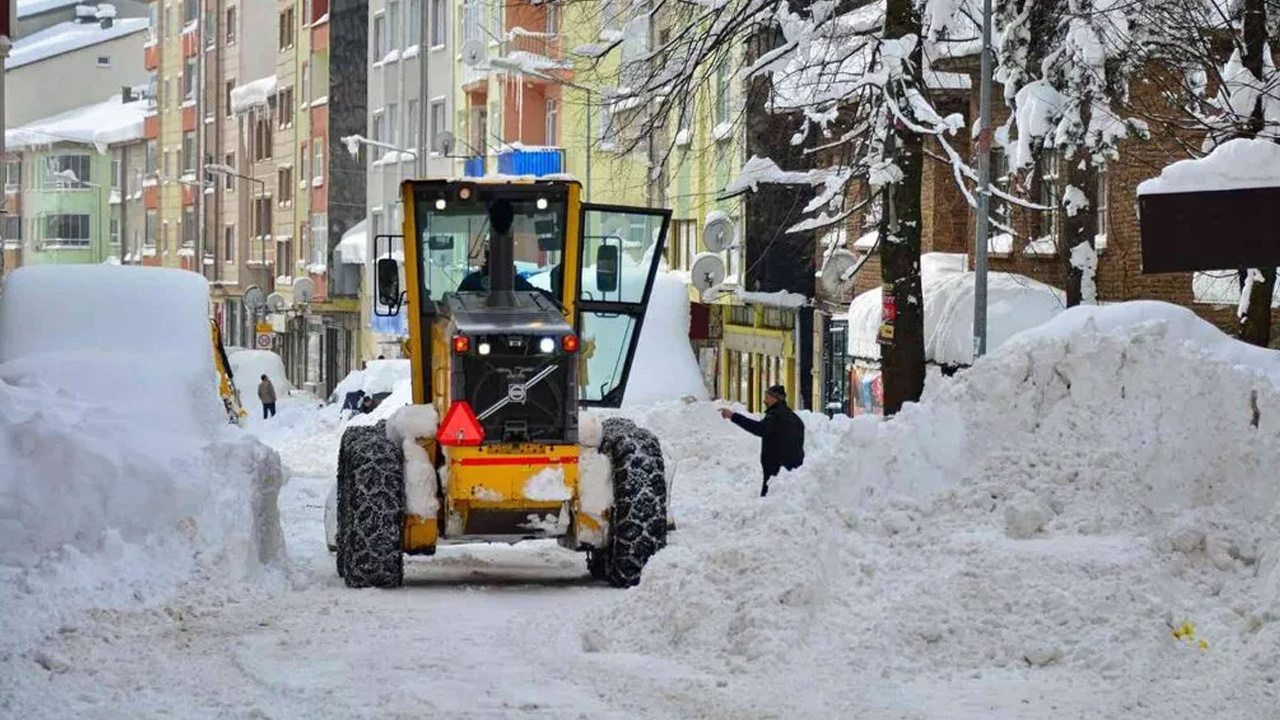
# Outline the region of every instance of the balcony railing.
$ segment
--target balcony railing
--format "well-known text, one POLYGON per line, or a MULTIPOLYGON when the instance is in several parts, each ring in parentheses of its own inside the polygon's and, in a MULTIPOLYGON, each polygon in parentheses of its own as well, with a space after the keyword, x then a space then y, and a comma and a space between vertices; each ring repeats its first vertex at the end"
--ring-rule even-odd
POLYGON ((486 158, 482 156, 467 159, 464 164, 464 175, 468 177, 481 177, 485 175, 485 164, 486 158))
POLYGON ((517 149, 504 152, 498 154, 498 173, 504 175, 543 177, 563 173, 563 150, 556 148, 539 148, 537 149, 517 149))

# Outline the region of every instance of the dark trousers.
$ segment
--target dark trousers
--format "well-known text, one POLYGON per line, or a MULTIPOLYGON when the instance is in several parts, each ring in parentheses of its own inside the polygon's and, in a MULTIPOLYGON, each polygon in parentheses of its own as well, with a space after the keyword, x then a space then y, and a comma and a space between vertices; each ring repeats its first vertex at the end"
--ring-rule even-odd
POLYGON ((263 403, 263 415, 264 419, 272 417, 276 414, 276 403, 272 402, 273 403, 263 403))
MULTIPOLYGON (((775 477, 780 473, 782 468, 778 467, 779 468, 764 468, 763 473, 763 480, 762 484, 761 497, 767 496, 769 481, 775 477)), ((801 466, 799 465, 790 466, 785 468, 789 470, 794 470, 801 466)))

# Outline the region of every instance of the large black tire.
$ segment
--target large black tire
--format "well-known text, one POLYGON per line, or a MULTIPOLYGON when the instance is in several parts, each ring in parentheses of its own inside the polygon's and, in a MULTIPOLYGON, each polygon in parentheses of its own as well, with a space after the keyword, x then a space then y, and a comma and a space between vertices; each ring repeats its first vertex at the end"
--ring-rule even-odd
MULTIPOLYGON (((623 588, 634 586, 639 582, 643 568, 653 554, 665 546, 667 529, 666 517, 667 499, 663 456, 658 439, 653 433, 624 418, 610 418, 603 421, 601 451, 609 458, 613 474, 614 502, 609 525, 609 536, 603 551, 593 554, 592 560, 599 563, 598 571, 611 586, 623 588)), ((592 568, 594 576, 598 568, 592 568)))
POLYGON ((386 437, 385 421, 371 427, 352 427, 345 430, 340 447, 338 493, 338 570, 349 588, 370 587, 391 588, 403 585, 403 563, 402 542, 405 499, 403 475, 403 450, 386 437))

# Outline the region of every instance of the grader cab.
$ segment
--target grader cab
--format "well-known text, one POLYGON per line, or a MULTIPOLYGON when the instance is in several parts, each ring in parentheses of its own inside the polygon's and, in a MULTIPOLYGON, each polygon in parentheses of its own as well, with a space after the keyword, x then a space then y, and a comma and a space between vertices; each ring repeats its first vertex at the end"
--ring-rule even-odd
POLYGON ((599 419, 590 409, 621 405, 669 225, 670 211, 583 204, 578 182, 565 180, 457 181, 406 181, 402 186, 404 235, 376 237, 375 313, 407 316, 414 403, 374 426, 350 427, 342 438, 337 479, 335 544, 338 570, 349 587, 394 587, 402 584, 404 554, 433 554, 440 544, 551 538, 571 549, 585 551, 592 576, 618 587, 635 585, 648 558, 666 543, 668 475, 657 437, 624 418, 599 419))

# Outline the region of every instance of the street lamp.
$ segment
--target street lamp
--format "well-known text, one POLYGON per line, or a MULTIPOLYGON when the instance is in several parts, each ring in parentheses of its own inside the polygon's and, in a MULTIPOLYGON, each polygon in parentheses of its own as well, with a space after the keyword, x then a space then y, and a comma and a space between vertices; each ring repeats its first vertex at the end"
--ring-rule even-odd
POLYGON ((345 146, 349 154, 354 158, 358 158, 360 146, 365 145, 382 149, 410 155, 415 161, 419 158, 419 153, 417 149, 410 149, 404 148, 391 144, 373 140, 357 134, 357 135, 342 136, 341 141, 345 146))
MULTIPOLYGON (((101 247, 103 242, 102 235, 103 193, 104 188, 99 184, 80 179, 73 169, 67 168, 54 173, 55 177, 63 179, 75 185, 93 188, 98 202, 96 210, 99 247, 101 247)), ((93 256, 96 263, 106 260, 104 252, 102 257, 93 256)))
MULTIPOLYGON (((205 170, 218 175, 235 178, 259 185, 259 197, 266 197, 265 181, 259 178, 244 175, 237 172, 231 166, 215 164, 205 164, 205 170)), ((250 207, 250 220, 253 231, 258 231, 257 202, 259 198, 255 198, 250 207)), ((266 245, 265 240, 261 244, 260 261, 264 272, 266 272, 265 249, 266 245)), ((263 283, 274 289, 274 279, 269 271, 265 275, 271 282, 263 283)))

